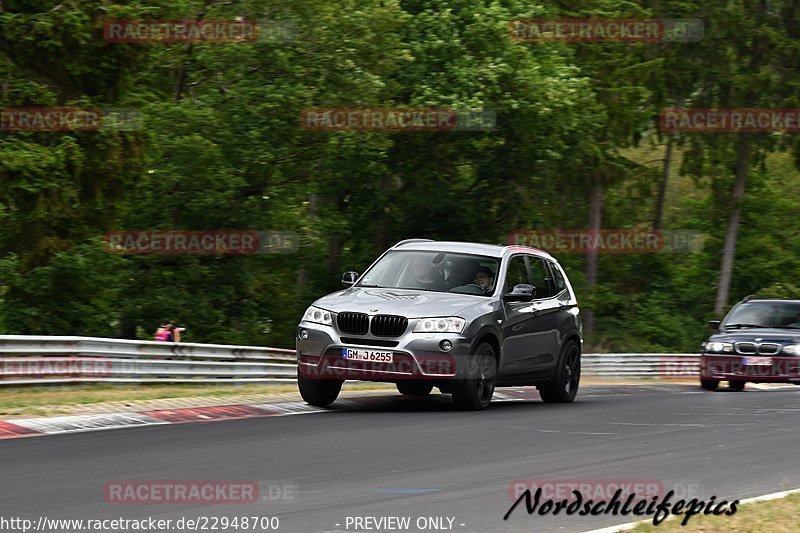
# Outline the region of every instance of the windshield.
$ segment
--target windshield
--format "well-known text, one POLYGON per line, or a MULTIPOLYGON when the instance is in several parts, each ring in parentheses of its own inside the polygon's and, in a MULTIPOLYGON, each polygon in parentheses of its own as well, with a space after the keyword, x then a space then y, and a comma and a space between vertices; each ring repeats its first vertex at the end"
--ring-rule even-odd
POLYGON ((383 256, 362 278, 356 286, 407 289, 480 295, 489 296, 494 292, 500 259, 476 255, 425 251, 392 251, 383 256))
POLYGON ((722 327, 726 328, 769 327, 792 329, 800 329, 800 303, 794 302, 777 302, 755 302, 742 304, 733 310, 726 319, 722 327))

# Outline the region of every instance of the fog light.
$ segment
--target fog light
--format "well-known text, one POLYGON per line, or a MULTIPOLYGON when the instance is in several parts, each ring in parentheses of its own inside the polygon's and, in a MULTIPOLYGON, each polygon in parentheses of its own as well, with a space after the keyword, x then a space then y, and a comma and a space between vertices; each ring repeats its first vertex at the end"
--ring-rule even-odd
POLYGON ((452 346, 452 343, 448 340, 442 340, 439 344, 441 350, 446 352, 451 350, 452 346))
POLYGON ((309 333, 307 330, 303 329, 301 329, 298 334, 299 338, 302 340, 304 340, 308 338, 309 337, 309 333))

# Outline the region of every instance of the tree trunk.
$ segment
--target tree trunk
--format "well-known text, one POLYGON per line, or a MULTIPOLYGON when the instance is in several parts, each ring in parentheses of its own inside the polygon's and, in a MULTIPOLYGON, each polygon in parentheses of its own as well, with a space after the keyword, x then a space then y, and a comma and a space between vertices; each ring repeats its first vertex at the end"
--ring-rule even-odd
POLYGON ((735 182, 732 190, 730 207, 731 213, 722 254, 722 260, 716 302, 714 311, 716 316, 721 316, 728 302, 732 275, 732 271, 735 254, 741 211, 741 204, 745 189, 745 184, 748 167, 750 148, 750 141, 747 134, 742 134, 739 141, 735 174, 735 182))
MULTIPOLYGON (((589 231, 596 232, 602 227, 603 191, 603 185, 602 172, 599 171, 595 174, 593 188, 591 194, 589 213, 589 231)), ((592 294, 597 283, 598 265, 598 256, 596 248, 587 252, 586 265, 586 278, 590 294, 592 294)), ((594 313, 592 309, 584 310, 583 331, 585 337, 591 336, 593 332, 594 320, 594 313)))
MULTIPOLYGON (((373 241, 373 245, 375 249, 375 254, 380 254, 387 248, 388 230, 389 223, 387 207, 383 207, 377 214, 377 219, 375 223, 375 229, 373 241)), ((386 199, 391 192, 393 179, 391 174, 386 174, 381 180, 379 184, 380 197, 386 199)), ((387 206, 390 202, 380 202, 387 206)))
POLYGON ((653 231, 660 231, 663 227, 663 214, 666 195, 668 186, 672 157, 673 148, 675 133, 669 133, 666 148, 662 170, 662 177, 656 205, 653 227, 653 231))
MULTIPOLYGON (((668 133, 666 149, 662 171, 662 178, 656 205, 653 227, 653 231, 659 231, 663 229, 664 206, 665 203, 671 167, 673 151, 676 133, 668 133)), ((674 107, 679 109, 682 105, 683 99, 679 97, 675 98, 674 107)))

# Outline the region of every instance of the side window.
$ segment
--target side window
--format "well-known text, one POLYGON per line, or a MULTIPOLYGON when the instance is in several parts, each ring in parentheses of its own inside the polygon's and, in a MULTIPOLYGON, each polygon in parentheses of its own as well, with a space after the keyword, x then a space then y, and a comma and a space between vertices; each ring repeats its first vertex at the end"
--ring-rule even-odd
POLYGON ((549 269, 545 263, 545 261, 539 258, 529 256, 529 261, 531 269, 532 282, 536 289, 535 297, 538 299, 551 297, 554 295, 553 290, 553 286, 549 269))
POLYGON ((549 268, 552 274, 552 278, 555 286, 555 295, 566 289, 566 284, 563 276, 560 270, 555 264, 548 262, 549 268))
POLYGON ((530 283, 525 263, 524 256, 519 255, 517 256, 513 256, 509 261, 505 282, 505 292, 510 292, 516 284, 528 284, 530 283))

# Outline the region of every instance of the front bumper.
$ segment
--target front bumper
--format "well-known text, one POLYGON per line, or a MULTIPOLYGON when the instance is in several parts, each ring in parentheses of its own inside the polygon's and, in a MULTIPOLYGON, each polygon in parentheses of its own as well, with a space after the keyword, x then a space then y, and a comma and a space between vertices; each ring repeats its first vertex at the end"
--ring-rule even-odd
POLYGON ((733 381, 764 382, 800 382, 800 357, 794 356, 750 356, 718 354, 702 354, 700 362, 701 379, 733 381), (746 364, 754 359, 761 359, 760 363, 765 363, 764 359, 770 359, 770 364, 746 364))
POLYGON ((467 356, 470 352, 471 340, 459 334, 432 334, 407 332, 399 337, 386 338, 367 335, 357 337, 341 334, 333 327, 302 321, 298 327, 296 339, 298 374, 306 378, 393 381, 410 379, 450 380, 465 377, 467 356), (344 347, 393 352, 393 363, 354 361, 343 357, 344 347), (438 344, 445 339, 451 341, 452 349, 444 352, 438 344), (302 329, 308 332, 307 338, 303 339, 298 335, 302 329))

